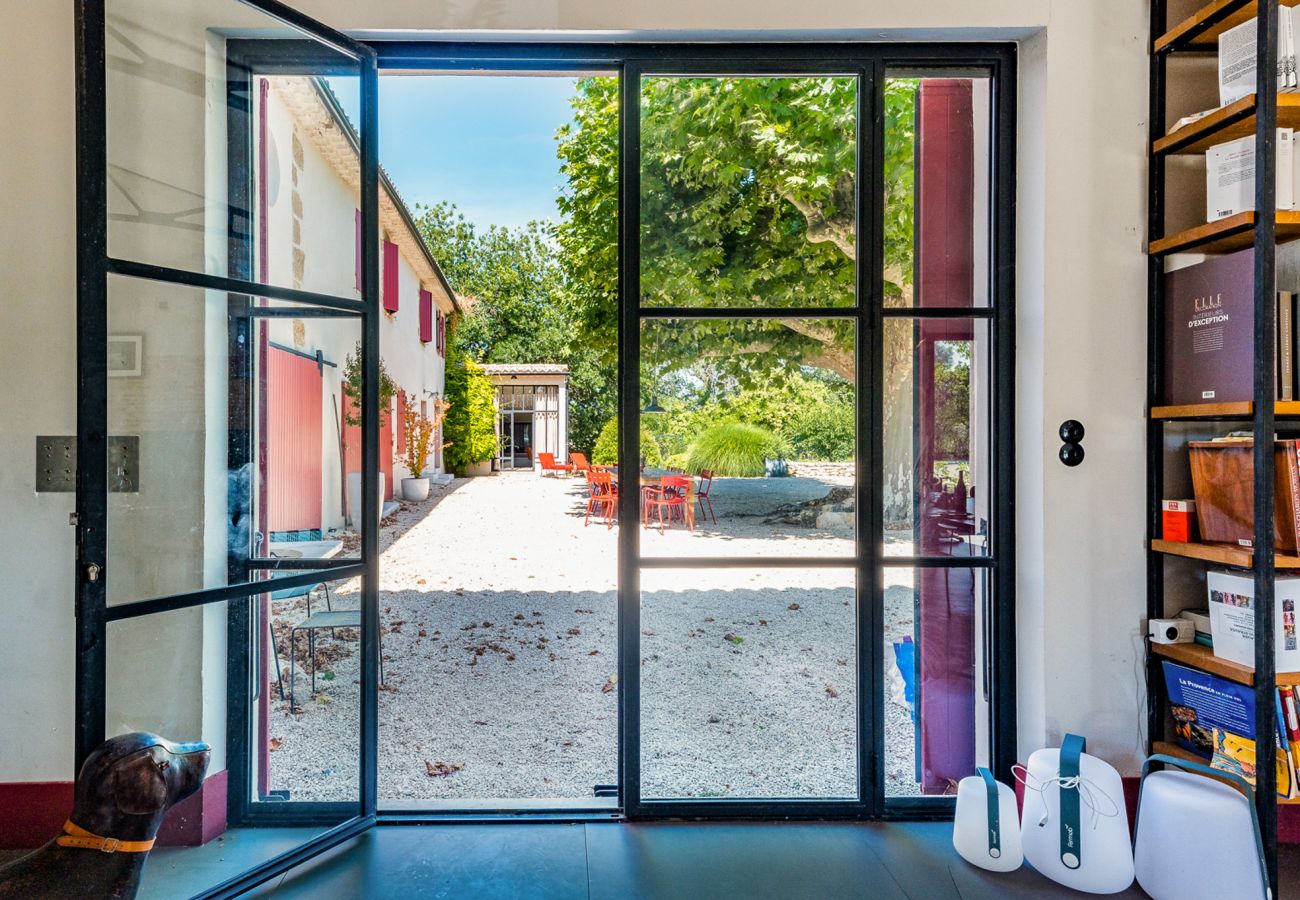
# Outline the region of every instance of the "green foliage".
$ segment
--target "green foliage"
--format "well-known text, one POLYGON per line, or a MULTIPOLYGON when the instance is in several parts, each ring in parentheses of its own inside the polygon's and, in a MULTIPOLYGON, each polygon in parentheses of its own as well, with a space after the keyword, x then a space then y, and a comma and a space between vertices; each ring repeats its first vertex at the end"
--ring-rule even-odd
POLYGON ((971 346, 969 341, 937 341, 935 347, 935 457, 944 460, 970 460, 970 380, 971 346))
MULTIPOLYGON (((361 344, 359 339, 354 349, 346 358, 343 373, 342 388, 345 395, 351 402, 351 412, 344 414, 345 423, 352 426, 361 426, 362 387, 361 344)), ((389 374, 381 357, 379 364, 380 381, 379 396, 380 423, 381 427, 387 420, 392 401, 398 390, 397 384, 389 374)))
MULTIPOLYGON (((597 465, 616 465, 618 461, 619 440, 618 435, 618 417, 614 416, 606 422, 595 442, 590 461, 597 465)), ((640 431, 640 453, 646 464, 657 467, 663 465, 663 456, 658 442, 643 419, 640 431)))
POLYGON ((449 442, 444 454, 445 465, 454 472, 463 473, 469 466, 492 458, 496 453, 496 415, 493 386, 479 363, 457 350, 455 344, 451 342, 447 358, 445 388, 446 398, 450 405, 444 420, 445 439, 449 442))
MULTIPOLYGON (((647 305, 742 306, 832 306, 853 303, 856 223, 853 202, 857 86, 847 78, 671 78, 643 78, 641 121, 641 298, 647 305)), ((616 349, 617 270, 617 187, 618 91, 615 77, 595 77, 579 81, 573 124, 560 129, 558 153, 568 183, 559 201, 562 220, 555 233, 565 271, 565 288, 589 340, 611 360, 616 349)), ((852 381, 854 371, 853 330, 840 323, 763 319, 682 329, 673 323, 649 322, 641 341, 652 361, 679 364, 689 360, 713 359, 743 379, 755 356, 827 368, 852 381)), ((885 205, 886 297, 905 299, 911 283, 915 82, 895 79, 886 84, 885 205)))
POLYGON ((695 473, 710 469, 717 476, 735 477, 762 477, 765 472, 765 459, 787 456, 789 448, 785 441, 772 432, 757 425, 731 422, 714 426, 700 434, 688 451, 688 471, 695 473))
POLYGON ((550 225, 536 222, 510 229, 493 226, 480 233, 451 203, 418 207, 417 227, 453 287, 469 311, 457 322, 455 344, 468 358, 487 363, 557 363, 569 365, 570 443, 575 449, 592 445, 602 423, 614 412, 615 366, 581 336, 575 309, 564 289, 564 272, 550 225))
POLYGON ((774 370, 757 387, 745 388, 736 381, 717 377, 713 366, 696 366, 659 380, 663 413, 643 415, 643 423, 651 429, 666 456, 685 459, 684 453, 697 436, 719 422, 735 421, 759 426, 781 436, 789 445, 791 459, 837 461, 853 459, 855 419, 852 386, 833 374, 814 369, 774 370))

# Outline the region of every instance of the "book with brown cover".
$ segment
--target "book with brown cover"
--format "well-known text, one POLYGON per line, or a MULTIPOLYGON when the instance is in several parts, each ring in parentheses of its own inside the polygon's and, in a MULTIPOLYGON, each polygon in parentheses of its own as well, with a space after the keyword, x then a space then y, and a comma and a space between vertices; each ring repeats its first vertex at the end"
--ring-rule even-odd
POLYGON ((1251 401, 1253 395, 1254 335, 1253 312, 1253 247, 1165 273, 1165 403, 1173 405, 1251 401))

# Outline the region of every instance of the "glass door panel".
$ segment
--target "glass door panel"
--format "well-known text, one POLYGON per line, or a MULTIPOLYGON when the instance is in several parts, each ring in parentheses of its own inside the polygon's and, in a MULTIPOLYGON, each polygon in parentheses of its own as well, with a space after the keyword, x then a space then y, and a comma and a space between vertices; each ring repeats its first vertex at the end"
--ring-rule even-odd
POLYGON ((206 774, 195 793, 168 812, 142 896, 186 896, 237 878, 247 888, 330 828, 360 830, 374 804, 374 774, 363 769, 361 693, 372 688, 374 585, 366 583, 363 551, 374 520, 347 538, 346 473, 377 430, 363 400, 371 388, 366 362, 377 358, 376 331, 367 327, 378 292, 376 229, 362 229, 363 207, 377 196, 373 124, 364 140, 336 103, 329 81, 374 79, 372 51, 273 2, 104 0, 77 5, 85 34, 78 155, 92 176, 81 183, 80 204, 93 229, 82 235, 77 525, 83 579, 79 587, 78 754, 82 759, 105 738, 143 729, 169 740, 210 745, 206 774))
POLYGON ((872 801, 874 777, 862 764, 875 737, 860 700, 876 651, 861 641, 861 608, 873 595, 857 579, 864 521, 859 518, 858 461, 865 436, 859 433, 862 374, 859 244, 859 76, 840 73, 759 74, 740 63, 734 73, 642 75, 639 85, 638 206, 639 420, 637 450, 620 465, 619 491, 636 490, 641 519, 637 541, 640 588, 635 614, 639 657, 623 669, 637 680, 636 812, 708 814, 811 807, 858 810, 872 801))

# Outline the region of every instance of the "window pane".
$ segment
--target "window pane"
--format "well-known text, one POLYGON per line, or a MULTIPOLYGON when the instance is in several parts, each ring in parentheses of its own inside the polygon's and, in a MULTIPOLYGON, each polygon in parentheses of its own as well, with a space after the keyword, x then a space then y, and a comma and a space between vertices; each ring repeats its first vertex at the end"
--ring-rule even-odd
POLYGON ((985 320, 945 319, 889 319, 885 321, 883 373, 884 395, 884 465, 883 504, 887 555, 977 556, 989 553, 990 483, 989 407, 991 350, 985 320))
POLYGON ((975 766, 987 766, 989 704, 986 695, 984 640, 988 602, 988 570, 960 568, 885 568, 884 573, 885 595, 884 696, 885 706, 885 783, 887 796, 955 795, 957 781, 975 772, 975 766))
POLYGON ((887 80, 885 152, 885 302, 887 306, 983 308, 989 306, 990 136, 990 81, 986 78, 894 78, 887 80))
POLYGON ((850 306, 855 302, 856 204, 855 176, 857 83, 853 77, 655 77, 641 81, 641 304, 648 306, 736 307, 850 306))
MULTIPOLYGON (((254 580, 241 566, 250 558, 357 558, 360 543, 346 522, 347 496, 359 497, 360 418, 343 386, 348 356, 355 353, 362 332, 358 317, 314 316, 320 309, 113 275, 109 280, 108 479, 107 588, 110 605, 254 580), (259 318, 263 313, 290 317, 259 318)), ((392 423, 391 414, 381 435, 381 464, 390 467, 392 423)))
POLYGON ((643 556, 852 556, 855 524, 853 505, 855 413, 855 324, 849 319, 691 319, 642 322, 641 488, 645 530, 640 542, 643 556), (687 479, 679 487, 669 483, 676 478, 687 479))
MULTIPOLYGON (((255 774, 270 763, 271 790, 279 784, 283 749, 276 743, 254 738, 252 750, 253 774, 234 769, 234 735, 228 730, 227 705, 230 699, 227 667, 230 655, 248 653, 248 644, 228 646, 229 612, 236 604, 218 603, 107 624, 106 725, 110 737, 143 731, 177 742, 203 741, 211 747, 205 778, 196 792, 175 804, 165 817, 142 877, 140 897, 178 897, 193 894, 196 884, 213 885, 294 848, 359 812, 356 775, 359 764, 359 720, 356 706, 314 706, 311 715, 329 719, 329 739, 313 749, 318 767, 344 772, 352 787, 336 792, 333 799, 345 801, 333 815, 313 827, 227 827, 227 797, 251 785, 250 800, 256 803, 268 798, 268 785, 255 774)), ((278 702, 274 666, 263 668, 263 690, 253 692, 253 711, 278 702)), ((174 778, 192 763, 170 756, 167 777, 174 778)), ((256 607, 256 601, 236 601, 256 607)), ((261 631, 269 642, 269 628, 261 631)), ((297 794, 292 800, 311 799, 297 794)))
POLYGON ((355 129, 341 109, 334 92, 357 93, 358 63, 234 0, 108 0, 106 39, 108 206, 108 252, 112 256, 175 268, 356 297, 355 252, 360 176, 355 129), (239 61, 241 52, 267 57, 279 49, 302 60, 299 73, 253 77, 239 61))
POLYGON ((783 797, 796 799, 857 798, 856 622, 854 576, 850 569, 643 570, 641 574, 641 793, 646 799, 783 797))

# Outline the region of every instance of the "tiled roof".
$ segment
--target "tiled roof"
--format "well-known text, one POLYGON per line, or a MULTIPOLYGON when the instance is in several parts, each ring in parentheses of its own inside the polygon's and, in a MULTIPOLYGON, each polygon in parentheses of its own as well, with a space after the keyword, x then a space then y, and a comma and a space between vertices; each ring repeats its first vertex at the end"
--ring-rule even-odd
POLYGON ((532 374, 565 375, 569 374, 569 366, 562 364, 536 363, 526 364, 483 364, 483 368, 486 374, 491 375, 532 374))

